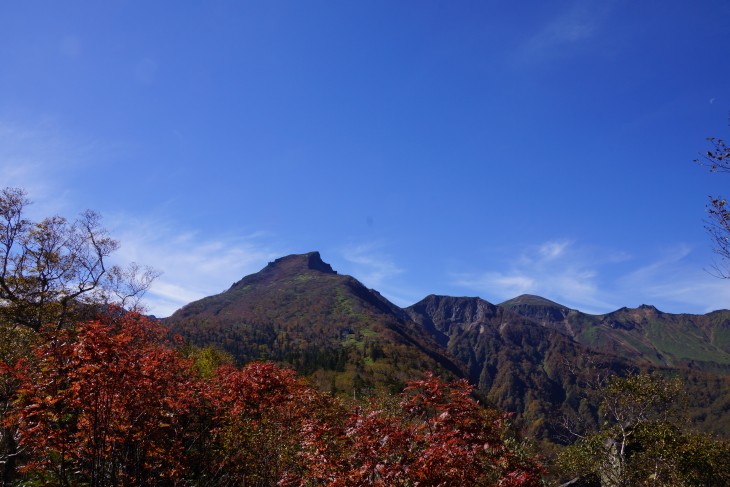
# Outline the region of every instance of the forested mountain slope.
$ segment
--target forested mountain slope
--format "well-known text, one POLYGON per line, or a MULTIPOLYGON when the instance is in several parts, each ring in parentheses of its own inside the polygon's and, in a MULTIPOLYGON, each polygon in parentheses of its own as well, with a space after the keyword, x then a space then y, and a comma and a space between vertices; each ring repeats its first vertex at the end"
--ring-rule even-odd
POLYGON ((728 336, 730 312, 720 311, 704 315, 673 315, 645 306, 635 309, 624 308, 605 315, 588 315, 537 296, 524 295, 496 306, 477 297, 430 296, 406 309, 399 308, 352 277, 338 274, 315 252, 276 259, 259 272, 243 278, 224 292, 186 305, 164 321, 172 330, 198 346, 213 345, 230 352, 240 364, 263 358, 290 365, 316 383, 320 389, 337 393, 361 395, 381 390, 398 391, 408 379, 420 377, 426 371, 469 379, 487 402, 517 414, 517 422, 532 436, 558 442, 563 415, 574 413, 591 422, 596 420, 596 411, 587 396, 585 385, 600 366, 601 373, 652 370, 682 376, 691 391, 692 413, 703 428, 730 434, 730 398, 728 336))
POLYGON ((730 373, 730 311, 722 310, 702 315, 665 313, 648 304, 634 308, 624 308, 602 315, 589 315, 536 296, 524 295, 505 302, 500 305, 544 326, 559 330, 584 345, 628 358, 635 362, 649 365, 688 368, 730 373))
POLYGON ((270 263, 262 271, 244 278, 223 293, 188 304, 164 321, 174 330, 197 345, 213 344, 232 354, 239 363, 264 359, 290 364, 301 374, 311 376, 321 388, 335 392, 360 393, 383 388, 395 391, 400 389, 404 382, 429 370, 455 377, 464 376, 464 372, 427 333, 410 321, 404 312, 375 292, 367 289, 354 278, 338 274, 322 260, 317 252, 287 256, 270 263))

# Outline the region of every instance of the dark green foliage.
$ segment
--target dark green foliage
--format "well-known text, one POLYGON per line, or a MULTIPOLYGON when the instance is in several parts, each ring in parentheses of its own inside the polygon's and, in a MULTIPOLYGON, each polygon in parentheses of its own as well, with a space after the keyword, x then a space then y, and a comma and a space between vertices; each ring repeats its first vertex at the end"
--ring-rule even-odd
POLYGON ((728 442, 689 430, 682 398, 685 391, 684 383, 677 379, 667 379, 657 375, 640 374, 621 378, 615 376, 607 380, 594 396, 600 399, 599 409, 601 418, 600 428, 589 431, 574 431, 577 441, 560 453, 559 462, 564 479, 583 479, 583 483, 607 486, 663 485, 672 486, 724 486, 730 484, 730 466, 727 462, 730 446, 728 442))

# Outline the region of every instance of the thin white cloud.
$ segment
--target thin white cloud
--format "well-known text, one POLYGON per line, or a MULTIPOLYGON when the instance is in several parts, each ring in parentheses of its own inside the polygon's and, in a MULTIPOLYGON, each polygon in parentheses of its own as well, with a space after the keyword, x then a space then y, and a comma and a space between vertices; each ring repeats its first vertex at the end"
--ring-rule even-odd
POLYGON ((644 283, 659 278, 664 275, 674 266, 690 255, 691 249, 688 245, 680 244, 675 247, 664 251, 657 260, 641 267, 629 273, 623 277, 623 281, 628 284, 635 284, 644 283))
POLYGON ((75 137, 62 130, 54 120, 44 119, 36 123, 32 124, 0 119, 0 179, 3 187, 19 187, 25 189, 33 203, 28 209, 28 215, 33 218, 40 218, 59 213, 66 214, 71 206, 75 208, 70 212, 75 212, 78 208, 74 207, 66 182, 73 179, 90 164, 101 159, 108 149, 96 142, 75 137))
POLYGON ((553 260, 563 255, 565 251, 571 243, 567 241, 551 241, 540 245, 538 250, 540 255, 547 260, 553 260))
POLYGON ((596 31, 598 22, 595 14, 582 3, 574 4, 572 8, 552 20, 538 35, 536 39, 545 44, 555 44, 570 43, 582 41, 592 36, 596 31))
POLYGON ((166 280, 164 274, 153 283, 152 289, 145 299, 145 305, 150 308, 150 312, 161 317, 168 316, 181 307, 188 303, 198 300, 202 298, 201 293, 173 283, 166 280))
POLYGON ((511 273, 493 272, 488 272, 480 274, 460 274, 454 275, 453 284, 462 287, 473 289, 479 292, 484 292, 486 297, 496 296, 500 298, 505 299, 523 294, 530 294, 536 292, 536 281, 531 277, 521 274, 519 270, 511 273))
POLYGON ((60 158, 59 154, 65 154, 64 145, 48 128, 30 128, 4 121, 0 121, 0 178, 3 182, 3 186, 22 187, 37 198, 44 199, 52 196, 53 192, 49 183, 54 180, 52 173, 54 166, 53 162, 58 160, 59 166, 69 161, 60 158))
POLYGON ((683 244, 665 250, 656 261, 627 274, 619 280, 620 288, 641 290, 642 295, 646 297, 647 304, 655 304, 660 310, 678 313, 685 312, 689 308, 703 312, 730 308, 730 282, 716 277, 700 268, 692 259, 692 248, 683 244))
POLYGON ((582 45, 599 33, 606 18, 611 11, 615 2, 609 1, 586 0, 582 1, 575 0, 565 9, 557 13, 531 36, 527 40, 523 46, 521 57, 531 61, 548 58, 563 54, 582 45))
POLYGON ((403 278, 407 271, 395 262, 391 256, 384 250, 386 244, 382 241, 376 241, 357 245, 351 245, 339 250, 345 261, 341 268, 335 268, 340 272, 352 275, 367 287, 375 290, 380 293, 391 302, 401 307, 406 307, 421 299, 433 289, 428 289, 424 291, 417 283, 409 282, 403 278))
POLYGON ((633 307, 650 303, 663 311, 674 313, 703 313, 718 309, 730 308, 730 281, 716 278, 706 272, 695 262, 693 249, 684 243, 658 251, 656 260, 625 270, 632 259, 626 253, 580 246, 564 240, 556 240, 528 247, 508 261, 496 264, 503 269, 483 272, 452 274, 452 284, 473 290, 489 300, 506 300, 522 294, 536 294, 588 313, 600 314, 612 311, 623 306, 633 307))
POLYGON ((284 254, 270 250, 265 241, 265 235, 260 233, 241 235, 204 235, 198 232, 180 230, 158 218, 139 219, 117 216, 109 225, 112 234, 121 241, 121 248, 114 256, 120 263, 131 262, 151 266, 163 273, 153 284, 143 303, 157 316, 168 316, 187 303, 221 292, 246 275, 259 271, 266 263, 284 254))
POLYGON ((650 300, 655 303, 660 310, 675 313, 685 313, 689 309, 693 309, 700 314, 720 309, 730 309, 730 283, 725 280, 720 279, 700 273, 695 274, 685 275, 678 281, 671 281, 648 283, 644 289, 650 300))
POLYGON ((493 281, 496 285, 520 294, 528 293, 534 290, 536 283, 535 279, 522 275, 504 275, 497 273, 488 276, 488 279, 493 281))
POLYGON ((453 275, 452 283, 457 286, 468 288, 477 292, 487 299, 506 300, 522 294, 536 294, 587 312, 598 313, 614 308, 598 285, 598 272, 594 265, 598 262, 590 253, 588 249, 578 248, 569 240, 554 240, 526 248, 509 262, 504 263, 506 270, 475 273, 463 273, 453 275))
MULTIPOLYGON (((114 263, 125 264, 131 262, 151 266, 164 273, 154 283, 144 302, 151 312, 159 316, 167 316, 183 305, 200 298, 223 291, 234 282, 246 275, 257 271, 273 258, 284 254, 270 251, 264 242, 267 236, 255 233, 246 235, 203 235, 198 232, 176 228, 164 218, 147 217, 143 218, 107 214, 104 222, 113 237, 120 241, 121 249, 113 255, 114 263)), ((4 186, 22 187, 34 203, 27 208, 30 219, 39 219, 55 214, 70 216, 88 203, 79 205, 74 193, 66 188, 80 172, 120 149, 112 145, 84 141, 63 131, 51 120, 42 121, 34 125, 0 120, 0 180, 4 186)))
POLYGON ((344 259, 355 266, 355 273, 358 277, 358 279, 371 288, 378 288, 394 277, 404 272, 402 268, 398 267, 389 256, 381 251, 382 243, 369 243, 348 247, 344 249, 343 254, 344 259))

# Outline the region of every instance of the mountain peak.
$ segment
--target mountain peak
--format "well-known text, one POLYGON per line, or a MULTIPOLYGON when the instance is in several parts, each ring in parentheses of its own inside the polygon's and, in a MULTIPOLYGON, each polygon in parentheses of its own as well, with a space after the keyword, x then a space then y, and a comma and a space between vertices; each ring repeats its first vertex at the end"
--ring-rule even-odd
POLYGON ((500 306, 512 307, 519 306, 541 306, 550 307, 567 308, 565 306, 540 296, 529 294, 523 294, 514 298, 501 303, 500 306))
POLYGON ((608 315, 617 314, 636 314, 638 313, 642 315, 654 314, 658 314, 663 313, 652 305, 642 304, 635 308, 626 307, 622 307, 611 313, 608 313, 608 315))
POLYGON ((642 304, 637 308, 640 309, 650 311, 658 311, 658 309, 654 306, 652 305, 642 304))
POLYGON ((270 262, 259 272, 246 276, 232 285, 231 289, 238 288, 255 282, 259 282, 263 280, 271 280, 286 279, 307 273, 320 273, 328 275, 337 275, 330 265, 321 260, 320 252, 314 251, 303 254, 294 254, 279 258, 270 262))
POLYGON ((325 263, 322 259, 318 250, 303 254, 294 254, 279 258, 268 264, 266 270, 273 270, 295 272, 300 272, 310 270, 317 271, 328 274, 338 274, 332 268, 330 264, 325 263))

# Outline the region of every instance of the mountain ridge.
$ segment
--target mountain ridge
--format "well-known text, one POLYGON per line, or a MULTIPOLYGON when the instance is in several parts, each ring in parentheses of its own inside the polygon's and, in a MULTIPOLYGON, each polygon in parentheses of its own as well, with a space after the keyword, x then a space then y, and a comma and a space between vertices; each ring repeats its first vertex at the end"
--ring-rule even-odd
MULTIPOLYGON (((527 432, 538 438, 554 438, 559 416, 581 409, 581 380, 575 373, 597 364, 619 373, 642 369, 690 374, 706 403, 722 403, 723 386, 705 392, 710 381, 693 376, 703 370, 712 375, 716 385, 730 378, 730 312, 720 311, 705 315, 672 315, 647 305, 636 308, 624 308, 602 315, 589 315, 539 296, 523 295, 496 305, 478 297, 429 296, 406 308, 397 307, 378 292, 368 288, 351 276, 339 274, 314 251, 275 259, 260 271, 242 278, 224 292, 187 304, 162 321, 190 342, 200 346, 214 345, 230 352, 239 363, 262 359, 288 364, 314 382, 319 388, 338 394, 363 394, 379 390, 399 391, 406 381, 422 376, 426 371, 469 380, 487 402, 515 413, 527 432)), ((705 415, 730 434, 730 416, 719 406, 705 415)), ((584 415, 596 414, 582 409, 584 415)))
MULTIPOLYGON (((588 314, 537 295, 524 294, 495 305, 479 297, 429 296, 405 309, 395 305, 375 290, 367 288, 351 276, 338 274, 331 265, 323 261, 318 251, 288 255, 270 262, 258 272, 244 277, 222 293, 187 304, 165 320, 172 322, 178 321, 180 317, 193 316, 200 314, 210 317, 218 314, 225 308, 234 313, 241 313, 251 288, 260 284, 270 287, 273 282, 297 281, 299 283, 333 280, 348 288, 347 293, 364 302, 381 313, 401 323, 396 329, 409 329, 408 336, 425 332, 440 348, 448 348, 449 330, 438 328, 427 313, 413 313, 424 306, 434 306, 433 301, 447 300, 453 304, 449 309, 453 312, 479 312, 494 315, 498 308, 507 310, 537 325, 558 331, 583 346, 624 357, 645 365, 696 368, 730 373, 730 310, 717 310, 706 314, 668 313, 659 310, 653 305, 643 304, 635 308, 623 307, 605 314, 588 314), (413 320, 422 330, 417 330, 407 323, 413 320)), ((303 288, 289 293, 307 293, 303 288)), ((450 321, 440 316, 442 325, 450 321)), ((285 302, 291 297, 283 296, 285 302)))

